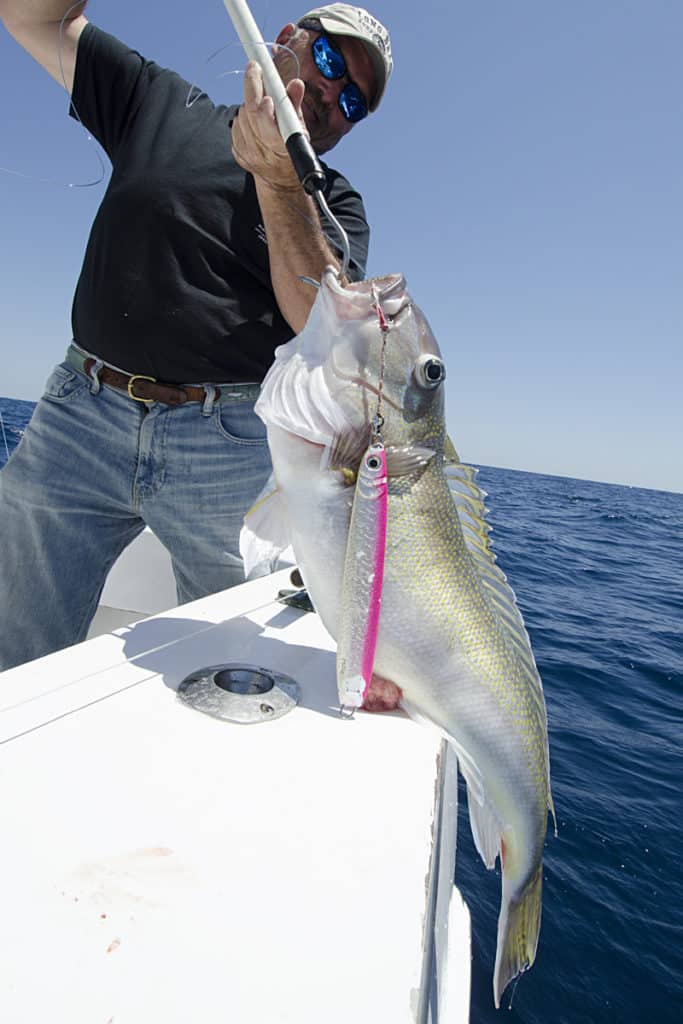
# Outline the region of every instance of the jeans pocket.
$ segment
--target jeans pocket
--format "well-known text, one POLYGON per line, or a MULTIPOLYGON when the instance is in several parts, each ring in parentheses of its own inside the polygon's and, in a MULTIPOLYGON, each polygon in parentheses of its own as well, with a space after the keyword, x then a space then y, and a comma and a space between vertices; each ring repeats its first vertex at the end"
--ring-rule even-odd
POLYGON ((218 432, 229 441, 237 444, 262 446, 267 444, 266 428, 264 422, 254 413, 254 401, 218 403, 215 413, 218 432))
POLYGON ((47 381, 44 393, 45 398, 58 401, 68 401, 76 397, 90 386, 85 376, 76 372, 68 363, 61 363, 55 367, 47 381))

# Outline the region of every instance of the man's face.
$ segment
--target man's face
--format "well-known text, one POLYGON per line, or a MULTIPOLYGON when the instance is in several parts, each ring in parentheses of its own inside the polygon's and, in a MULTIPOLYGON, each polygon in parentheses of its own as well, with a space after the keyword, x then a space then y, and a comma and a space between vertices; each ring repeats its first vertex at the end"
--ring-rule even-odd
POLYGON ((276 42, 288 46, 298 59, 298 67, 288 50, 279 50, 274 59, 285 84, 297 76, 304 81, 306 88, 302 106, 304 119, 314 151, 320 155, 332 149, 342 137, 352 129, 353 124, 344 117, 338 102, 340 92, 349 81, 354 82, 362 92, 368 104, 374 92, 374 71, 370 57, 363 43, 358 39, 342 36, 330 36, 343 55, 347 66, 347 74, 340 79, 330 80, 324 77, 315 64, 311 49, 312 43, 321 33, 307 29, 294 30, 294 26, 290 25, 283 29, 276 42))

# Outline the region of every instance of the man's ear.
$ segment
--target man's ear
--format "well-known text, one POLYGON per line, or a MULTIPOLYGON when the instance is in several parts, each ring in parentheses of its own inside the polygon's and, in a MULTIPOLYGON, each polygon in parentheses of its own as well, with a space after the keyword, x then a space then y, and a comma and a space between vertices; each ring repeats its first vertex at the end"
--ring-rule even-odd
POLYGON ((292 36, 296 32, 296 27, 293 23, 289 23, 280 30, 275 42, 280 45, 287 45, 292 36))

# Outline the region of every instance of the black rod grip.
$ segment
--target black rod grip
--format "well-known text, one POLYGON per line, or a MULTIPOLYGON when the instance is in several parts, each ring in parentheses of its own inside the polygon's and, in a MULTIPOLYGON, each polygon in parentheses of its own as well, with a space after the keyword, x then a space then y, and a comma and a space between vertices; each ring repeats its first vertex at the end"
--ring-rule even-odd
POLYGON ((286 146, 298 177, 305 191, 310 195, 317 191, 322 191, 327 183, 325 173, 313 149, 307 136, 303 133, 293 133, 286 141, 286 146))

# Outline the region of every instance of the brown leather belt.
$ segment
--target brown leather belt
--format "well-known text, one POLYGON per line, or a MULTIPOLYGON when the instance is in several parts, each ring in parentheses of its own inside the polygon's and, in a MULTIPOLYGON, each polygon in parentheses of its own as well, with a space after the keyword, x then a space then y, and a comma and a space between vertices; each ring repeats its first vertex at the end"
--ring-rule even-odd
MULTIPOLYGON (((160 382, 150 376, 135 374, 130 375, 98 360, 74 345, 70 345, 67 351, 67 361, 77 370, 92 378, 95 369, 99 366, 96 376, 100 382, 126 393, 132 400, 147 404, 158 402, 172 406, 183 405, 188 402, 205 402, 209 385, 176 385, 160 382)), ((223 383, 211 386, 213 392, 212 401, 217 403, 249 401, 255 401, 259 396, 261 386, 257 383, 243 383, 223 383)))
MULTIPOLYGON (((141 375, 127 375, 104 365, 98 371, 97 378, 103 383, 127 393, 131 399, 145 403, 160 402, 173 406, 183 405, 187 402, 203 402, 206 397, 205 387, 186 385, 180 386, 161 383, 152 377, 141 375)), ((98 362, 93 358, 84 359, 83 370, 89 376, 98 362)), ((216 388, 215 400, 220 398, 220 389, 216 388)))

